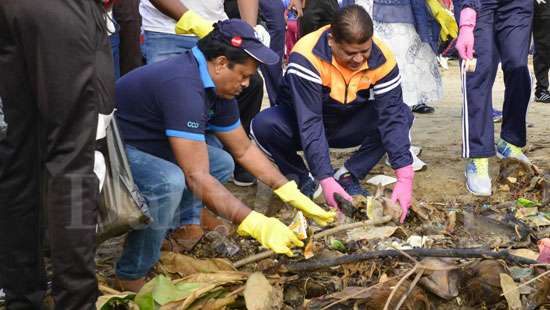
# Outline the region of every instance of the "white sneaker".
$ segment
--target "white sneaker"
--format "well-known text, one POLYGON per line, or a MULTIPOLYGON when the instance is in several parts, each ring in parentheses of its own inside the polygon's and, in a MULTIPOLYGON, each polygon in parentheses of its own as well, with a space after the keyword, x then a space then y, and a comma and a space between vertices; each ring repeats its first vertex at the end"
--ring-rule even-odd
MULTIPOLYGON (((418 156, 422 152, 422 148, 419 146, 411 146, 410 150, 413 158, 413 164, 412 164, 414 172, 425 170, 423 169, 427 168, 427 164, 421 160, 418 156)), ((385 166, 386 165, 391 167, 388 156, 386 156, 385 162, 385 166)))
POLYGON ((491 180, 488 171, 488 158, 478 158, 474 159, 468 159, 465 170, 466 182, 466 186, 469 191, 476 196, 491 196, 492 192, 491 187, 491 180))

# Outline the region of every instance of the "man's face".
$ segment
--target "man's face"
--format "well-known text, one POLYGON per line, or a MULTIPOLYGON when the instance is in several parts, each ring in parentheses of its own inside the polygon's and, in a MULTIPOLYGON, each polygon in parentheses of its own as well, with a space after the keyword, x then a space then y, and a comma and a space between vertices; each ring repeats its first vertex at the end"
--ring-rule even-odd
POLYGON ((214 65, 215 73, 212 78, 216 87, 216 94, 220 97, 226 99, 232 99, 239 95, 244 88, 248 87, 250 81, 250 77, 256 73, 258 64, 252 57, 243 64, 235 64, 230 67, 228 60, 223 55, 214 60, 214 65))
POLYGON ((329 39, 329 46, 331 47, 333 55, 338 64, 352 71, 359 70, 367 61, 370 56, 372 48, 372 38, 364 43, 359 44, 342 42, 343 43, 337 43, 331 36, 329 39))

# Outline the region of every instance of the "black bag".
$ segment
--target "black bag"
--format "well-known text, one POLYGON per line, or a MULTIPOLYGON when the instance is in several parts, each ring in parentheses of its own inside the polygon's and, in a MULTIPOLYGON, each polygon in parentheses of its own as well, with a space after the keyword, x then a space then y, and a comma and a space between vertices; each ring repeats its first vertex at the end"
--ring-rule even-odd
POLYGON ((106 170, 105 180, 101 192, 96 240, 98 245, 108 239, 124 234, 133 229, 141 228, 152 222, 146 200, 142 196, 134 182, 127 158, 124 145, 121 138, 116 122, 116 118, 112 118, 109 126, 106 131, 105 143, 103 153, 105 158, 106 170))

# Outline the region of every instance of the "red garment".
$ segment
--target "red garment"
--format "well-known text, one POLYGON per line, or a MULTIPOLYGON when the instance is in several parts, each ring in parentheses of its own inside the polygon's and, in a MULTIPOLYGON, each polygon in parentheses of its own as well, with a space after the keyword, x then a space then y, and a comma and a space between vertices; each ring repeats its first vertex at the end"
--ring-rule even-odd
POLYGON ((298 38, 298 25, 297 20, 288 20, 287 22, 287 26, 285 38, 285 59, 288 63, 288 56, 292 50, 293 46, 297 42, 298 38))

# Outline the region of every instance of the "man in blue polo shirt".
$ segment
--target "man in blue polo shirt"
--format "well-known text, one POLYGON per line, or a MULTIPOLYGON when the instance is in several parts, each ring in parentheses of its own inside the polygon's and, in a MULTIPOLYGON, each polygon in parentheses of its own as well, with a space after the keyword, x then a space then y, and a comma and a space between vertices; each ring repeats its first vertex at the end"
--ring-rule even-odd
POLYGON ((214 212, 238 225, 237 232, 242 236, 251 236, 277 253, 292 255, 290 247, 303 245, 289 229, 278 220, 253 211, 232 195, 221 183, 230 177, 234 165, 230 155, 220 148, 208 145, 209 133, 213 133, 233 156, 237 162, 270 187, 285 202, 303 211, 306 216, 323 226, 334 220, 335 213, 325 211, 300 192, 295 182, 286 179, 248 138, 239 121, 238 106, 234 98, 247 86, 259 63, 272 64, 278 62, 278 56, 258 40, 252 27, 240 20, 225 20, 217 23, 211 33, 199 41, 197 47, 181 55, 134 70, 118 81, 116 90, 118 110, 117 115, 123 137, 127 146, 129 162, 137 185, 148 200, 154 222, 150 227, 130 232, 122 256, 117 264, 116 275, 123 289, 136 291, 142 287, 146 275, 159 258, 161 244, 168 230, 180 226, 182 222, 198 224, 198 219, 193 196, 202 201, 214 212))

